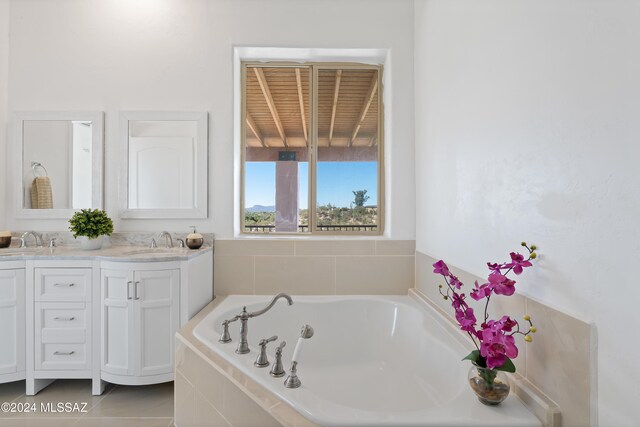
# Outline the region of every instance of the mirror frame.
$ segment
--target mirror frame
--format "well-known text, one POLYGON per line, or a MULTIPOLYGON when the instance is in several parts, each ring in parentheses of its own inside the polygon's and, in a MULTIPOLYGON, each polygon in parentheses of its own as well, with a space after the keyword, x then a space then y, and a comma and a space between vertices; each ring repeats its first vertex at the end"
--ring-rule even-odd
POLYGON ((149 111, 122 111, 120 115, 121 165, 119 181, 119 217, 123 219, 201 219, 208 218, 208 112, 149 111), (133 209, 128 207, 129 195, 129 121, 196 121, 197 131, 195 170, 195 206, 191 208, 159 209, 133 209))
POLYGON ((57 219, 69 219, 78 209, 25 209, 23 183, 24 179, 23 162, 23 153, 24 121, 92 121, 92 181, 91 185, 92 197, 91 209, 103 209, 103 183, 104 141, 104 113, 100 111, 20 111, 14 113, 13 162, 14 176, 16 183, 16 209, 15 218, 57 219))

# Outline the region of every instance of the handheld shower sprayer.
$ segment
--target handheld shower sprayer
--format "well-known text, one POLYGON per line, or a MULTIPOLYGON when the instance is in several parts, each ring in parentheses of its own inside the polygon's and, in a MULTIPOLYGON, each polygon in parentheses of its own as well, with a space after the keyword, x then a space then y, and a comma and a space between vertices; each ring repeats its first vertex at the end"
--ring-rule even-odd
POLYGON ((302 349, 302 344, 303 340, 311 338, 315 334, 313 329, 309 324, 304 324, 301 329, 300 337, 298 339, 293 353, 292 360, 291 370, 290 374, 285 381, 284 384, 286 388, 297 388, 301 386, 301 382, 297 376, 297 365, 301 355, 302 349))

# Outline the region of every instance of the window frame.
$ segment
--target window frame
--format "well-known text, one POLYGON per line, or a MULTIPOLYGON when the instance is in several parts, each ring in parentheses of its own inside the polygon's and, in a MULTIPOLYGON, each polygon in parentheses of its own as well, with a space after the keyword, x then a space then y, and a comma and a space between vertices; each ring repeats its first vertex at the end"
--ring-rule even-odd
POLYGON ((385 189, 384 124, 383 76, 384 64, 369 64, 353 62, 322 62, 260 61, 240 60, 240 96, 241 100, 240 123, 240 235, 247 236, 276 236, 280 237, 291 236, 313 237, 330 236, 380 236, 384 234, 385 216, 385 189), (309 68, 309 115, 308 120, 309 136, 308 159, 308 210, 309 220, 307 232, 278 232, 258 233, 246 231, 245 216, 245 173, 247 124, 246 126, 247 106, 246 91, 247 69, 252 67, 269 68, 309 68), (318 104, 318 74, 320 70, 339 70, 377 70, 378 85, 377 108, 377 201, 378 211, 376 229, 371 231, 319 231, 317 227, 317 196, 316 192, 317 184, 318 122, 317 118, 318 104))

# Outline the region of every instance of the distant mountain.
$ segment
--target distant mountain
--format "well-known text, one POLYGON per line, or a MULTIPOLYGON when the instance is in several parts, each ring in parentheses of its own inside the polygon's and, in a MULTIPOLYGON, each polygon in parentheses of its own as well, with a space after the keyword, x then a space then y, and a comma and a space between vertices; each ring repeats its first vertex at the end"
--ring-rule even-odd
POLYGON ((254 205, 254 206, 245 209, 246 212, 275 212, 275 206, 254 205))

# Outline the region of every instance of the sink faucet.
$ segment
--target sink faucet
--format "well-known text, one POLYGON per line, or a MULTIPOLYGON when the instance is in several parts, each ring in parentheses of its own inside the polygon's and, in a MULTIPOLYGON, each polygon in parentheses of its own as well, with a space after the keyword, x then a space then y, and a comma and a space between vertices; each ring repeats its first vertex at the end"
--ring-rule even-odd
POLYGON ((251 313, 247 313, 245 305, 241 313, 228 321, 225 321, 227 324, 236 320, 240 320, 241 324, 240 335, 240 341, 235 352, 238 354, 245 354, 250 352, 247 340, 248 330, 248 319, 262 315, 271 309, 275 304, 278 299, 282 298, 287 299, 288 305, 292 305, 293 301, 291 297, 284 293, 278 293, 265 308, 251 313))
POLYGON ((42 236, 34 231, 28 231, 23 234, 20 238, 20 248, 27 248, 26 239, 29 235, 33 236, 35 241, 36 247, 42 247, 42 236))
POLYGON ((173 246, 173 240, 169 232, 165 231, 163 231, 159 234, 158 239, 166 238, 165 239, 166 244, 165 247, 168 248, 172 248, 173 246))

